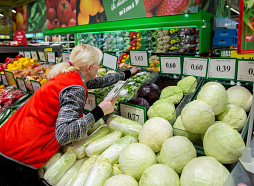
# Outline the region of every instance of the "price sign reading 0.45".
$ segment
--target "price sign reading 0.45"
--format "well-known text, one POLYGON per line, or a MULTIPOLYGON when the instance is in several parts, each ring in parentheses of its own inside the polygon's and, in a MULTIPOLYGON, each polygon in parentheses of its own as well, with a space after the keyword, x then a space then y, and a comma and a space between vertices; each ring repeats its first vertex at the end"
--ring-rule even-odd
POLYGON ((203 77, 206 77, 206 72, 208 60, 207 58, 197 58, 185 57, 184 59, 183 70, 183 74, 187 75, 191 75, 203 77))
POLYGON ((131 120, 138 122, 142 124, 144 124, 146 120, 146 111, 145 107, 137 106, 122 102, 120 102, 120 115, 131 120))
POLYGON ((130 54, 130 58, 132 67, 133 66, 148 67, 148 58, 147 51, 132 51, 131 49, 130 54))
POLYGON ((97 104, 96 103, 96 95, 91 93, 88 93, 88 97, 84 108, 86 110, 91 111, 95 108, 97 104))
POLYGON ((236 59, 223 59, 211 58, 209 62, 209 66, 208 75, 209 78, 216 78, 229 79, 234 80, 235 78, 236 59))
POLYGON ((254 82, 254 60, 238 60, 238 69, 237 80, 240 81, 249 81, 254 82))
POLYGON ((161 60, 161 73, 166 74, 181 74, 181 61, 180 57, 162 57, 160 58, 161 60))

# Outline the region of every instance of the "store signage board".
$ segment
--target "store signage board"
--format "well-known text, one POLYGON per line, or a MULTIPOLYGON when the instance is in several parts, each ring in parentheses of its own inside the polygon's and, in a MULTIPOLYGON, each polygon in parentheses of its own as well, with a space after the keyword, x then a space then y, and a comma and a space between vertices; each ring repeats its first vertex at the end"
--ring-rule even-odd
POLYGON ((148 57, 148 53, 147 51, 135 50, 130 50, 130 62, 132 66, 147 67, 149 66, 148 57))
POLYGON ((46 60, 45 53, 43 51, 39 51, 38 53, 40 58, 40 61, 46 62, 46 60))
POLYGON ((27 46, 27 39, 25 34, 24 31, 20 30, 17 30, 15 33, 14 38, 13 36, 13 41, 17 41, 18 43, 18 45, 23 45, 27 46))
POLYGON ((17 77, 16 79, 18 86, 18 88, 22 90, 23 91, 27 92, 26 83, 25 85, 25 80, 21 78, 17 77))
POLYGON ((31 51, 32 58, 38 60, 38 56, 36 51, 31 51))
POLYGON ((64 62, 69 62, 70 60, 70 53, 62 53, 63 61, 64 62))
POLYGON ((41 85, 39 81, 31 80, 31 82, 30 80, 33 91, 34 92, 41 87, 41 85))
POLYGON ((7 78, 6 78, 5 74, 1 74, 1 77, 3 85, 7 86, 8 84, 7 78))
POLYGON ((16 83, 13 73, 9 71, 5 71, 4 69, 4 73, 8 83, 8 85, 13 86, 13 85, 16 86, 16 83))
POLYGON ((163 74, 175 74, 180 75, 181 73, 181 57, 179 56, 174 57, 172 56, 160 56, 160 73, 163 74))
POLYGON ((190 57, 184 57, 183 64, 183 74, 186 75, 190 75, 202 77, 206 78, 207 76, 207 72, 208 60, 209 60, 208 58, 190 57))
POLYGON ((254 82, 254 60, 240 60, 239 58, 238 63, 238 67, 237 80, 239 81, 254 82))
POLYGON ((19 55, 25 56, 24 55, 24 51, 19 51, 19 55))
POLYGON ((49 63, 55 63, 56 61, 55 56, 55 52, 47 52, 48 60, 49 63))
POLYGON ((216 78, 220 79, 231 80, 235 80, 236 68, 236 59, 234 58, 210 58, 209 60, 208 77, 210 79, 216 78))
POLYGON ((120 114, 121 116, 126 118, 137 122, 141 124, 144 124, 146 121, 146 108, 141 106, 131 104, 123 102, 120 102, 119 105, 120 110, 120 114))
POLYGON ((116 71, 117 69, 117 65, 118 57, 107 53, 103 53, 103 60, 102 65, 105 67, 116 71))
POLYGON ((30 51, 24 51, 24 56, 27 57, 31 58, 31 54, 30 51))
POLYGON ((90 93, 89 91, 88 96, 84 109, 87 111, 92 111, 97 105, 97 98, 95 94, 94 93, 90 93))

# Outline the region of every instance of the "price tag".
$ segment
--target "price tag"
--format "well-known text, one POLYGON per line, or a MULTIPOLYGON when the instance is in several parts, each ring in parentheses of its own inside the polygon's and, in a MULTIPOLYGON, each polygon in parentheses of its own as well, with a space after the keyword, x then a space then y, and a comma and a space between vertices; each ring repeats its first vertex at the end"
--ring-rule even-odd
POLYGON ((1 74, 2 81, 3 85, 7 86, 8 84, 7 79, 5 75, 6 74, 1 74))
POLYGON ((31 54, 30 51, 25 51, 24 53, 25 57, 27 57, 31 58, 31 54))
POLYGON ((96 95, 92 93, 88 93, 88 97, 84 108, 86 110, 91 111, 97 106, 97 102, 96 95))
POLYGON ((20 55, 24 56, 24 52, 23 51, 19 51, 19 55, 20 55))
POLYGON ((164 74, 181 74, 181 58, 179 57, 160 57, 161 69, 161 73, 164 74))
POLYGON ((207 72, 207 68, 208 58, 198 58, 184 57, 183 70, 183 74, 188 75, 190 75, 202 77, 206 77, 207 72))
POLYGON ((131 120, 138 122, 142 124, 144 124, 146 120, 146 108, 144 107, 139 106, 127 103, 121 102, 120 103, 120 115, 131 120))
POLYGON ((238 69, 237 80, 242 81, 249 81, 254 82, 254 60, 238 60, 238 69))
POLYGON ((69 62, 70 60, 70 54, 68 53, 62 53, 63 61, 64 62, 69 62))
POLYGON ((38 52, 39 54, 40 60, 44 62, 46 61, 45 53, 41 51, 42 52, 38 52))
POLYGON ((30 80, 32 81, 29 82, 31 82, 32 88, 34 92, 41 87, 41 85, 39 81, 30 80))
POLYGON ((4 69, 4 73, 6 77, 8 84, 8 85, 12 86, 15 85, 16 87, 16 83, 13 73, 9 71, 5 71, 4 69))
POLYGON ((23 91, 27 92, 26 83, 25 85, 25 80, 18 77, 16 79, 19 89, 23 90, 23 91))
POLYGON ((146 67, 150 66, 148 65, 149 63, 148 64, 148 59, 147 55, 148 57, 147 51, 139 51, 131 50, 130 53, 130 57, 131 65, 133 66, 146 67))
POLYGON ((55 63, 55 52, 47 52, 48 58, 48 62, 55 63))
POLYGON ((208 78, 214 78, 229 79, 234 80, 235 78, 235 71, 236 59, 232 59, 230 58, 226 59, 218 58, 210 58, 209 63, 208 78))
POLYGON ((35 51, 31 51, 32 58, 38 60, 37 52, 35 51))
POLYGON ((104 99, 104 100, 111 96, 113 96, 118 90, 119 92, 119 89, 123 87, 125 83, 125 81, 118 81, 115 85, 114 87, 108 94, 104 99))
POLYGON ((103 53, 103 60, 102 65, 105 67, 109 68, 113 70, 117 70, 117 64, 118 58, 115 56, 107 53, 103 53))

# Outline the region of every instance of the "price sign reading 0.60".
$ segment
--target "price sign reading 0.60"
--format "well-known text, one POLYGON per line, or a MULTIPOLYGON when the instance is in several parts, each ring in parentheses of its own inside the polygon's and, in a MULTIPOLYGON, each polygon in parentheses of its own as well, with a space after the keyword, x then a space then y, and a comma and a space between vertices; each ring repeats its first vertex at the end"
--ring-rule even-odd
POLYGON ((169 68, 176 68, 176 63, 166 63, 166 67, 169 68))
POLYGON ((237 80, 242 81, 247 81, 254 82, 254 61, 252 60, 238 60, 238 69, 237 80))
POLYGON ((198 71, 202 71, 203 69, 203 65, 198 64, 194 65, 196 64, 191 64, 191 66, 190 66, 192 70, 196 71, 197 70, 198 71))
POLYGON ((191 75, 203 77, 206 77, 207 69, 208 59, 206 58, 199 58, 185 57, 184 59, 183 70, 183 74, 187 75, 191 75))
POLYGON ((230 79, 234 80, 235 78, 235 77, 236 59, 232 58, 227 58, 229 59, 223 58, 210 58, 208 74, 209 79, 210 78, 217 78, 230 79))
POLYGON ((231 67, 227 65, 217 65, 216 69, 218 73, 219 72, 229 72, 231 69, 231 67))

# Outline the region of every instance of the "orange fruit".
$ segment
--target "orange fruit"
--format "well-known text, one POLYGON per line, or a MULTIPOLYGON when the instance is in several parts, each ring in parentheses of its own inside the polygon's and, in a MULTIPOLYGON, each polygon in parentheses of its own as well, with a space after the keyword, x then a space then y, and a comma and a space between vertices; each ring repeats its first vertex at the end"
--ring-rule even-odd
POLYGON ((90 23, 89 22, 89 14, 85 14, 80 12, 78 16, 78 25, 82 25, 90 23))

